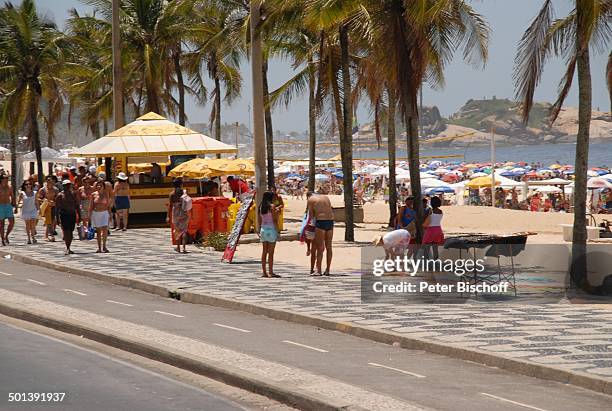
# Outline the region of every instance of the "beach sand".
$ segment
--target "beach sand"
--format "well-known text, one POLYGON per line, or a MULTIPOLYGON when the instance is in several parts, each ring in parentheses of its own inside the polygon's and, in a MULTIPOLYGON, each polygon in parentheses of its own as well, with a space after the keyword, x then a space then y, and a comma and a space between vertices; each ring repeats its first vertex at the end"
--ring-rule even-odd
MULTIPOLYGON (((529 237, 528 242, 534 244, 554 244, 563 243, 561 224, 573 224, 573 214, 533 212, 472 206, 443 206, 444 217, 442 227, 446 235, 465 233, 507 234, 530 231, 538 234, 529 237)), ((389 206, 382 201, 364 204, 364 215, 365 223, 355 226, 355 243, 344 242, 344 223, 337 223, 334 232, 334 253, 332 270, 359 270, 361 258, 361 247, 370 244, 375 237, 386 232, 386 226, 389 214, 389 206)), ((295 264, 305 267, 303 272, 307 273, 311 258, 306 256, 306 245, 299 242, 296 235, 296 241, 283 241, 276 244, 275 261, 295 264)), ((306 201, 284 197, 285 207, 285 232, 297 233, 305 210, 306 201)), ((236 255, 244 258, 259 259, 261 254, 261 245, 257 243, 239 245, 236 255)), ((330 196, 333 206, 340 208, 343 204, 342 196, 330 196)), ((602 220, 604 216, 597 216, 598 223, 602 220)))

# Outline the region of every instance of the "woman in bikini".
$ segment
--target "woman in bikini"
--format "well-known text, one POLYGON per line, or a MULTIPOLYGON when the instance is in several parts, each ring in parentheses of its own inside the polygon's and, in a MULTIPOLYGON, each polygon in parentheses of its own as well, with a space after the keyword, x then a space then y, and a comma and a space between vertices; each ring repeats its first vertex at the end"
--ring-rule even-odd
POLYGON ((108 253, 109 251, 106 246, 108 234, 109 216, 109 212, 111 205, 111 203, 104 181, 100 181, 96 182, 95 189, 97 190, 92 193, 89 206, 89 213, 92 227, 96 229, 96 236, 98 247, 97 253, 108 253))

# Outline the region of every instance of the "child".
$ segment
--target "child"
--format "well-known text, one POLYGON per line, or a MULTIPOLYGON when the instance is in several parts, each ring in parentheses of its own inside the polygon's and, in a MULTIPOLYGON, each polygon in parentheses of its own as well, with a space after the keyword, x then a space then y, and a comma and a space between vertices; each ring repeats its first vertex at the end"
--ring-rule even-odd
POLYGON ((274 198, 274 192, 268 191, 263 194, 262 202, 259 207, 257 218, 260 229, 259 237, 262 244, 262 254, 261 258, 262 270, 262 277, 271 278, 279 278, 280 276, 273 273, 273 266, 275 246, 279 236, 276 223, 278 216, 278 212, 276 208, 273 204, 274 198), (269 269, 266 273, 266 265, 268 265, 269 269))

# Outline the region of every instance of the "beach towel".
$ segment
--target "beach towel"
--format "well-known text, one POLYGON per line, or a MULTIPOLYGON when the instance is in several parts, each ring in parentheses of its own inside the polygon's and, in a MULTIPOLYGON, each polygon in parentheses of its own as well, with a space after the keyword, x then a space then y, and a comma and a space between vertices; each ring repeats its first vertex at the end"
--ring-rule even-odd
POLYGON ((305 213, 302 220, 299 232, 299 240, 301 243, 305 242, 306 225, 307 227, 309 220, 309 218, 308 213, 305 213))

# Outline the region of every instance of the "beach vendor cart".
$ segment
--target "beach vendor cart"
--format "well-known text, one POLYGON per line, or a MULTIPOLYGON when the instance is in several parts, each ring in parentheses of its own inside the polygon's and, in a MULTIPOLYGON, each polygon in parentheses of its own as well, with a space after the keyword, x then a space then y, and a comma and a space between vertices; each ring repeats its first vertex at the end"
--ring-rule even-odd
MULTIPOLYGON (((112 158, 112 170, 105 170, 108 178, 121 172, 130 173, 129 163, 140 165, 156 163, 169 171, 184 162, 192 159, 199 155, 228 153, 233 154, 237 152, 237 148, 170 121, 158 114, 151 112, 95 141, 77 149, 70 153, 70 157, 103 158, 112 158)), ((162 174, 161 178, 155 179, 146 174, 140 173, 133 167, 130 179, 130 215, 137 217, 137 221, 149 223, 164 222, 167 208, 168 196, 173 189, 171 176, 162 174)), ((199 184, 195 181, 186 183, 184 187, 191 196, 197 196, 199 184)))

